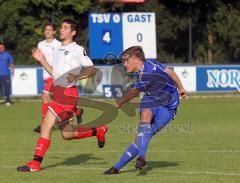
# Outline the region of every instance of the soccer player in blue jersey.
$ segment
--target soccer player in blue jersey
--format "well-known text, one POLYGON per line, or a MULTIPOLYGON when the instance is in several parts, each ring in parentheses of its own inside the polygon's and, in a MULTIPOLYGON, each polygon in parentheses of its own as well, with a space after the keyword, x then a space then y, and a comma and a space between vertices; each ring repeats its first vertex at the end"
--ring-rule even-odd
POLYGON ((116 99, 116 107, 119 108, 125 103, 137 96, 140 92, 144 92, 144 95, 141 101, 140 106, 140 120, 138 128, 138 132, 136 137, 134 141, 126 150, 123 154, 119 161, 111 168, 104 172, 104 174, 118 174, 121 168, 137 156, 138 156, 135 167, 137 169, 144 169, 147 167, 147 163, 146 156, 148 145, 152 137, 158 132, 172 120, 176 114, 179 103, 179 93, 183 99, 188 95, 182 84, 180 80, 174 71, 157 61, 151 61, 145 60, 144 52, 140 46, 134 46, 125 50, 122 55, 124 64, 128 72, 138 72, 139 82, 134 85, 134 86, 126 95, 119 99, 116 99))

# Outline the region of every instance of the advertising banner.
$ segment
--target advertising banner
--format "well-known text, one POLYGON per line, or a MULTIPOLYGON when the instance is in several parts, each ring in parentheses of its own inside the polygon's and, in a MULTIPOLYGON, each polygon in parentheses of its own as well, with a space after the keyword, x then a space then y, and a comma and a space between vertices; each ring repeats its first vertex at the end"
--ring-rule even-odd
POLYGON ((205 92, 214 91, 216 92, 221 91, 221 92, 228 91, 240 91, 240 66, 208 66, 210 67, 204 66, 200 66, 198 67, 197 68, 197 91, 201 92, 202 91, 207 91, 205 92))
POLYGON ((32 96, 37 95, 37 75, 36 68, 16 68, 14 74, 14 76, 12 80, 12 95, 19 96, 32 96))
POLYGON ((174 67, 174 72, 177 74, 181 81, 185 89, 189 92, 196 92, 196 67, 192 66, 179 66, 174 67))

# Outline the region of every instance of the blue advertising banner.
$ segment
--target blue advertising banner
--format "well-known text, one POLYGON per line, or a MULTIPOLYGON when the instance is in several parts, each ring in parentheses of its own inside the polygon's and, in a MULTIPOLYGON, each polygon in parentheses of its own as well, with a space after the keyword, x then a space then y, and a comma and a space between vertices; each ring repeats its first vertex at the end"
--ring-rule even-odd
POLYGON ((212 92, 216 92, 223 91, 221 92, 228 91, 240 91, 240 67, 239 65, 237 66, 198 66, 197 69, 197 92, 203 92, 201 91, 212 92))

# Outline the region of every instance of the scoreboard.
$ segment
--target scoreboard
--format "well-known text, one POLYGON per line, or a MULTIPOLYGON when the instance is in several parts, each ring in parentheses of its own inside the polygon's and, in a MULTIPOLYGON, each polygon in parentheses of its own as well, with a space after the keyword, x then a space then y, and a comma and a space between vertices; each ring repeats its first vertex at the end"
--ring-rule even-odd
POLYGON ((155 13, 146 12, 142 13, 90 13, 88 18, 89 22, 89 37, 90 57, 93 59, 103 59, 109 54, 119 56, 123 51, 129 47, 138 45, 142 47, 145 53, 146 58, 157 58, 156 38, 155 13))

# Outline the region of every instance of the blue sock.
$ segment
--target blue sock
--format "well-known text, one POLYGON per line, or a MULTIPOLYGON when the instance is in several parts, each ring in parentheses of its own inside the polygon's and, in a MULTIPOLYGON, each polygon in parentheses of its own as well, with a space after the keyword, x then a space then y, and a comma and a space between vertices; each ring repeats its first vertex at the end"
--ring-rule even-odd
POLYGON ((148 123, 141 122, 139 125, 138 130, 138 134, 137 138, 139 153, 139 157, 141 157, 145 158, 148 146, 149 143, 153 135, 151 128, 151 124, 146 124, 148 123))
POLYGON ((134 158, 138 155, 138 149, 137 145, 133 142, 126 150, 123 154, 120 159, 114 166, 114 168, 118 169, 119 170, 134 158))

